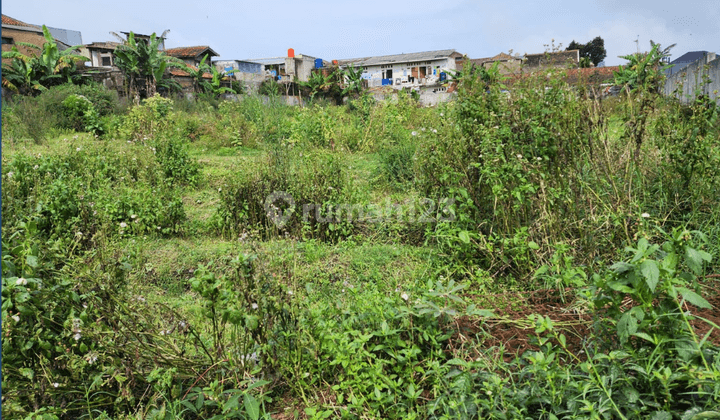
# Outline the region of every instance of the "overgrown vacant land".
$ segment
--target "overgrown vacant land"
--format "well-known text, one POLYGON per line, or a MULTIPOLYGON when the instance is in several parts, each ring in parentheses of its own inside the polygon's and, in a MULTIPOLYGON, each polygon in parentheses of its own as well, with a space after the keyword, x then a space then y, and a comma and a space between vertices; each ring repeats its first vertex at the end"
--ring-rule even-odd
POLYGON ((637 74, 618 97, 600 99, 592 89, 567 86, 557 72, 519 80, 506 89, 496 70, 483 69, 461 77, 457 100, 437 108, 419 108, 409 97, 379 104, 363 95, 341 106, 318 103, 299 109, 248 95, 241 102, 151 98, 136 106, 124 105, 101 87, 64 85, 2 104, 2 329, 3 417, 40 419, 361 418, 695 419, 720 418, 720 374, 718 292, 720 225, 720 126, 718 106, 699 96, 688 106, 658 95, 653 80, 637 74))

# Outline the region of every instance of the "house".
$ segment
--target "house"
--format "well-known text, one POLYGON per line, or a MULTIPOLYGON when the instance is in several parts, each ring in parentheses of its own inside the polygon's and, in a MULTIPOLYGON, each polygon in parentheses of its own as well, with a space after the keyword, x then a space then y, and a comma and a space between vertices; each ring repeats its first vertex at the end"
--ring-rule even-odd
POLYGON ((369 88, 386 86, 398 89, 405 87, 415 87, 439 85, 450 77, 449 71, 456 71, 458 59, 462 59, 463 55, 452 49, 432 51, 350 59, 336 60, 339 67, 343 68, 351 66, 363 68, 362 77, 367 80, 369 88))
POLYGON ((300 54, 295 54, 294 49, 290 48, 286 57, 276 57, 249 59, 243 61, 261 64, 266 77, 271 77, 280 82, 291 82, 296 79, 305 82, 309 80, 312 71, 315 67, 316 58, 311 56, 300 54))
POLYGON ((537 54, 526 54, 523 61, 523 72, 530 72, 538 70, 545 70, 551 68, 578 68, 580 59, 579 54, 579 50, 572 50, 568 51, 548 52, 537 54))
MULTIPOLYGON (((23 43, 29 43, 41 47, 45 42, 43 31, 41 26, 34 25, 26 23, 2 14, 2 52, 10 51, 13 47, 17 47, 18 51, 26 55, 34 55, 38 51, 18 44, 23 43)), ((56 39, 58 49, 62 51, 68 48, 70 45, 56 39)), ((10 60, 4 59, 3 62, 7 62, 10 60)))
POLYGON ((490 68, 497 63, 499 72, 502 74, 515 74, 519 72, 522 65, 522 58, 517 55, 513 56, 502 52, 492 57, 467 60, 473 65, 486 68, 490 68))
POLYGON ((236 80, 244 82, 247 87, 252 91, 257 91, 261 83, 265 80, 265 76, 262 64, 248 61, 238 60, 219 60, 211 62, 219 71, 229 73, 231 70, 235 72, 230 76, 236 80))
POLYGON ((701 59, 706 57, 710 53, 707 51, 694 51, 686 53, 674 60, 673 60, 668 63, 674 66, 666 70, 666 75, 669 76, 677 73, 690 64, 701 59))
POLYGON ((88 58, 90 62, 90 67, 113 67, 114 63, 113 51, 122 44, 115 42, 93 42, 93 43, 85 45, 80 49, 80 54, 88 58))
POLYGON ((206 65, 210 65, 212 57, 219 57, 218 53, 208 46, 193 46, 191 47, 182 47, 167 49, 164 52, 169 56, 177 58, 183 61, 188 66, 198 67, 205 56, 209 56, 206 65))

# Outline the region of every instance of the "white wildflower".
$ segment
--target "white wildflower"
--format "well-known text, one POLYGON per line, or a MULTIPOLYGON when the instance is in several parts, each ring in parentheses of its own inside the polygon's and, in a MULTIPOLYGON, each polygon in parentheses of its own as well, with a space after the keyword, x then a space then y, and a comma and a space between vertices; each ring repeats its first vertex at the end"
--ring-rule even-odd
POLYGON ((253 310, 258 309, 258 305, 256 303, 252 303, 251 306, 253 310))
POLYGON ((120 228, 125 228, 127 227, 127 223, 123 222, 120 223, 120 228))
POLYGON ((222 188, 218 188, 218 192, 221 192, 222 190, 222 188))
POLYGON ((417 132, 416 131, 412 131, 411 134, 413 136, 417 136, 417 132))
POLYGON ((13 315, 12 318, 15 322, 19 322, 20 320, 19 316, 17 315, 13 315))
POLYGON ((87 355, 87 362, 92 365, 93 364, 97 361, 97 355, 93 353, 91 353, 87 355))
POLYGON ((542 161, 542 157, 537 157, 536 160, 538 161, 542 161))
POLYGON ((15 174, 11 171, 7 173, 7 177, 10 178, 12 178, 13 174, 15 174))
POLYGON ((515 156, 519 159, 521 159, 524 157, 520 154, 518 154, 515 156))
POLYGON ((133 214, 130 216, 132 220, 133 219, 134 219, 138 216, 135 214, 133 214))
POLYGON ((643 218, 649 218, 650 216, 650 214, 645 212, 646 213, 642 213, 641 216, 643 218))
POLYGON ((158 226, 156 228, 158 231, 162 229, 160 228, 162 227, 158 226))
POLYGON ((59 383, 56 382, 52 384, 54 388, 58 388, 59 387, 59 383))
POLYGON ((425 132, 423 131, 425 131, 427 130, 423 127, 422 126, 421 131, 425 132))
POLYGON ((27 285, 27 280, 25 278, 21 277, 16 280, 16 285, 24 286, 27 285))
POLYGON ((292 296, 293 295, 293 291, 292 290, 288 290, 288 295, 292 296))
POLYGON ((75 333, 73 337, 75 341, 79 341, 80 340, 82 336, 81 336, 80 332, 76 332, 78 333, 75 333))
POLYGON ((39 165, 34 165, 33 169, 36 170, 40 169, 39 168, 39 165))
POLYGON ((444 113, 441 112, 440 115, 442 118, 444 115, 444 113))
POLYGON ((144 302, 147 300, 142 296, 137 296, 136 300, 137 299, 140 302, 144 302))
POLYGON ((406 301, 410 298, 409 297, 407 293, 403 292, 401 295, 401 298, 406 301))
POLYGON ((81 147, 77 147, 76 150, 76 151, 80 152, 78 151, 81 151, 81 147))
POLYGON ((435 133, 437 133, 437 129, 433 129, 433 131, 432 129, 433 133, 437 134, 435 133))
POLYGON ((83 236, 82 232, 78 231, 79 232, 76 232, 75 236, 79 238, 81 238, 83 236))

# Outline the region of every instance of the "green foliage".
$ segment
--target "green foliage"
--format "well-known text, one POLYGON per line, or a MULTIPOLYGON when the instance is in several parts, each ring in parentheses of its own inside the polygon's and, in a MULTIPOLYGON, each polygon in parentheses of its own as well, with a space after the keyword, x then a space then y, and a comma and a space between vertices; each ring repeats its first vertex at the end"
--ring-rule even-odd
POLYGON ((219 227, 226 234, 237 236, 245 229, 259 229, 263 237, 274 237, 281 233, 297 236, 303 235, 324 240, 334 240, 352 234, 352 224, 346 220, 347 212, 344 217, 337 212, 352 211, 339 205, 353 205, 352 192, 340 157, 326 152, 299 152, 286 150, 286 146, 281 146, 256 165, 244 168, 236 175, 228 177, 219 189, 220 203, 218 210, 219 227), (285 223, 274 223, 275 215, 288 218, 285 223))
POLYGON ((171 183, 195 185, 198 181, 199 175, 199 165, 188 155, 186 142, 175 136, 172 136, 155 141, 154 150, 158 162, 164 173, 167 180, 171 183))
POLYGON ((173 67, 184 67, 183 63, 177 59, 168 56, 158 48, 163 41, 162 37, 157 37, 155 33, 151 34, 149 41, 135 39, 135 34, 130 31, 126 41, 113 51, 115 65, 123 72, 129 97, 133 97, 135 104, 139 104, 141 98, 152 98, 158 91, 158 87, 170 91, 179 91, 177 82, 169 78, 166 74, 166 69, 173 67))
POLYGON ((101 135, 104 128, 102 118, 120 111, 117 95, 98 84, 91 83, 82 85, 65 84, 51 87, 35 97, 20 97, 3 104, 3 135, 18 140, 29 136, 37 143, 43 142, 49 133, 55 128, 80 131, 88 131, 101 135), (95 111, 86 119, 84 115, 85 109, 68 111, 63 104, 66 99, 72 95, 82 96, 90 102, 95 111))
POLYGON ((143 101, 142 104, 136 106, 131 109, 125 118, 121 131, 124 137, 134 140, 146 140, 166 131, 171 127, 172 123, 171 113, 173 109, 173 101, 167 98, 163 98, 156 94, 156 95, 143 101))
POLYGON ((671 66, 662 64, 662 59, 669 56, 669 51, 675 44, 661 51, 660 44, 651 43, 651 51, 644 53, 638 53, 620 57, 629 61, 625 66, 621 65, 615 73, 615 84, 623 87, 627 86, 630 91, 638 91, 638 90, 656 93, 660 91, 662 82, 664 81, 664 71, 671 66))
POLYGON ((82 82, 81 78, 77 75, 76 61, 85 61, 85 57, 78 55, 77 51, 81 46, 71 46, 61 52, 45 24, 42 28, 45 42, 41 47, 26 43, 21 44, 38 52, 30 56, 21 54, 15 46, 9 51, 3 51, 2 58, 12 60, 7 64, 3 63, 2 82, 3 86, 20 93, 27 94, 45 90, 49 87, 65 83, 82 82))

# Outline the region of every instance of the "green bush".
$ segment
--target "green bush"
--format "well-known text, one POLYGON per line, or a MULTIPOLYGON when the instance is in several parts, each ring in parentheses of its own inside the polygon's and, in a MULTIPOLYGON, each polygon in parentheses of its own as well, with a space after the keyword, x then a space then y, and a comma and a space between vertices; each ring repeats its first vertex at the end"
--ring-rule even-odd
POLYGON ((222 230, 228 234, 237 235, 245 230, 260 229, 264 237, 272 237, 282 233, 298 236, 306 235, 323 240, 333 240, 351 235, 353 224, 347 221, 347 215, 337 218, 339 205, 354 205, 352 188, 349 183, 341 158, 337 155, 321 151, 311 152, 288 151, 285 147, 281 146, 259 162, 226 179, 219 191, 221 202, 218 212, 219 224, 222 230), (277 224, 273 221, 273 214, 288 216, 288 222, 277 224))
POLYGON ((173 103, 172 99, 162 98, 157 93, 154 97, 143 100, 141 104, 131 109, 125 118, 124 123, 120 131, 123 136, 136 141, 147 140, 170 129, 173 123, 173 119, 171 114, 173 110, 173 103))

